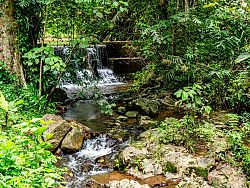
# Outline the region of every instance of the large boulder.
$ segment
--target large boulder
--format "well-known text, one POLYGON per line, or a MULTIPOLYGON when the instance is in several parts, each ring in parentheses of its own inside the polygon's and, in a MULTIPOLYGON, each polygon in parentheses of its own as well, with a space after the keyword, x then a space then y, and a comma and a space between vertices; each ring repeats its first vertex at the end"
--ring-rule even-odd
POLYGON ((149 153, 148 153, 147 149, 139 149, 131 146, 126 148, 120 153, 119 157, 121 161, 125 164, 134 163, 136 160, 146 158, 149 153))
POLYGON ((139 113, 136 111, 128 111, 127 113, 126 111, 126 116, 129 118, 136 118, 137 117, 139 113))
POLYGON ((153 117, 159 114, 161 109, 161 103, 160 101, 155 99, 139 98, 134 100, 129 103, 130 107, 136 110, 139 110, 140 112, 152 117, 153 117))
POLYGON ((64 102, 68 99, 67 92, 64 90, 60 88, 55 88, 52 92, 50 96, 50 100, 54 102, 64 102))
POLYGON ((59 146, 63 139, 72 129, 71 124, 64 120, 59 116, 51 115, 46 115, 43 117, 44 123, 44 124, 48 126, 47 130, 43 133, 44 138, 46 142, 52 145, 53 146, 49 149, 54 153, 59 146))
POLYGON ((51 123, 63 120, 64 119, 60 116, 52 114, 47 114, 43 116, 42 119, 46 122, 48 123, 48 120, 49 122, 50 120, 49 124, 50 122, 51 123))
POLYGON ((52 145, 51 149, 49 149, 53 152, 54 152, 59 148, 61 147, 61 149, 64 153, 68 153, 70 154, 79 151, 82 147, 84 139, 85 140, 91 137, 93 134, 89 128, 81 124, 76 121, 69 121, 63 120, 63 118, 59 116, 55 115, 47 114, 42 118, 44 121, 44 125, 48 126, 47 130, 44 132, 43 136, 46 142, 52 145))
POLYGON ((73 121, 69 121, 70 125, 71 125, 72 129, 66 136, 62 142, 61 147, 61 148, 63 152, 68 154, 72 154, 81 150, 84 140, 90 139, 93 134, 93 132, 87 127, 76 121, 72 120, 73 121))
POLYGON ((145 179, 156 177, 155 176, 163 174, 163 170, 162 165, 156 162, 155 160, 151 159, 143 159, 140 163, 140 168, 137 167, 139 166, 132 166, 132 167, 128 169, 127 173, 138 179, 146 180, 145 179))
POLYGON ((62 142, 61 148, 64 153, 72 154, 81 150, 85 136, 83 132, 79 129, 75 128, 73 128, 66 136, 62 142))
POLYGON ((239 170, 234 168, 227 164, 223 164, 225 165, 220 165, 216 167, 213 171, 209 173, 208 178, 209 183, 215 186, 216 187, 235 188, 245 188, 247 187, 246 182, 246 176, 239 170))
POLYGON ((126 107, 121 107, 123 106, 119 107, 118 106, 117 112, 120 114, 124 115, 126 112, 126 107))

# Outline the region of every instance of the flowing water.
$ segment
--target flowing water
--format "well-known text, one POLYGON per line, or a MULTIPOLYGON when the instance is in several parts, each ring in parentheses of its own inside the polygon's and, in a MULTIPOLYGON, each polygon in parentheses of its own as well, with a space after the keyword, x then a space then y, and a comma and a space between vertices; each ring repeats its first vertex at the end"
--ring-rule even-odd
POLYGON ((103 68, 104 69, 99 69, 97 70, 99 74, 100 77, 97 79, 93 77, 91 71, 87 69, 85 69, 76 72, 77 78, 79 82, 79 80, 82 82, 78 83, 70 81, 70 77, 69 75, 69 80, 64 80, 60 82, 59 87, 60 87, 65 90, 70 95, 76 94, 81 92, 86 94, 84 95, 91 95, 91 91, 95 91, 92 89, 97 88, 102 91, 105 90, 109 90, 106 88, 114 88, 118 86, 122 86, 127 84, 123 81, 123 78, 116 76, 111 69, 103 68))
MULTIPOLYGON (((112 162, 121 149, 125 147, 126 143, 122 141, 112 139, 106 134, 108 131, 108 125, 107 121, 113 121, 109 117, 105 116, 100 113, 100 109, 97 103, 93 100, 80 100, 74 105, 69 107, 68 111, 62 116, 67 120, 76 120, 88 127, 93 131, 100 133, 100 135, 94 138, 85 141, 83 145, 82 150, 72 155, 63 155, 61 164, 69 169, 69 182, 66 187, 75 188, 86 187, 86 184, 91 177, 95 175, 107 173, 112 171, 112 162)), ((93 75, 93 71, 86 69, 78 70, 76 74, 78 82, 71 81, 69 73, 66 73, 66 79, 60 81, 59 87, 63 89, 67 92, 68 96, 73 98, 80 93, 85 95, 91 95, 97 91, 96 88, 103 93, 107 92, 111 94, 114 89, 127 84, 122 79, 115 75, 111 69, 107 68, 107 58, 108 60, 106 49, 104 45, 100 45, 95 47, 91 47, 87 49, 89 65, 93 65, 92 61, 96 61, 99 78, 97 80, 93 75)), ((58 48, 56 53, 64 55, 68 53, 68 49, 58 48)))
POLYGON ((67 155, 63 156, 64 166, 68 167, 73 176, 70 181, 67 187, 76 188, 85 187, 86 183, 88 182, 89 178, 95 175, 107 173, 112 171, 112 167, 111 167, 106 160, 113 160, 120 149, 126 145, 121 142, 112 139, 108 137, 104 134, 92 139, 86 140, 82 149, 82 150, 72 155, 67 155))

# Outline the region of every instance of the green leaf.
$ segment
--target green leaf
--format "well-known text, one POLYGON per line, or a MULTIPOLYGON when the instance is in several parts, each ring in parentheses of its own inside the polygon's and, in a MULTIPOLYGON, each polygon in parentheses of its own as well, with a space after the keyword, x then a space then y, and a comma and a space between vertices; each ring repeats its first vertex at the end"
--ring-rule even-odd
POLYGON ((195 102, 200 105, 202 104, 201 97, 197 96, 195 96, 195 102))
POLYGON ((184 100, 184 101, 188 99, 188 93, 184 91, 182 93, 182 100, 184 100))
POLYGON ((115 1, 114 3, 113 1, 113 6, 117 7, 118 5, 119 7, 119 3, 115 1))
POLYGON ((10 111, 9 110, 9 104, 6 100, 2 92, 0 90, 0 108, 1 108, 6 112, 10 111))
POLYGON ((99 12, 97 12, 96 15, 97 17, 102 18, 103 18, 103 14, 99 12))
POLYGON ((180 98, 182 94, 183 91, 182 90, 179 90, 173 94, 178 98, 180 98))
POLYGON ((17 106, 24 103, 25 101, 22 99, 17 101, 13 104, 16 106, 17 106))
POLYGON ((250 58, 250 53, 244 53, 240 55, 239 55, 237 59, 234 61, 237 63, 239 63, 249 58, 250 58))
POLYGON ((37 133, 40 134, 44 133, 46 130, 48 126, 41 126, 43 127, 39 127, 37 130, 37 133))
POLYGON ((205 113, 210 114, 212 110, 213 109, 209 106, 205 106, 204 111, 205 113))

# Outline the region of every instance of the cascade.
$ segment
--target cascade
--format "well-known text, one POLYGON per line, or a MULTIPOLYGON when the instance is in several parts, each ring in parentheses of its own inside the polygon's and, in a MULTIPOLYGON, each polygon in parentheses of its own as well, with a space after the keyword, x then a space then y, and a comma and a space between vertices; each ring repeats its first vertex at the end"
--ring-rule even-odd
POLYGON ((112 171, 112 169, 108 166, 101 166, 97 164, 97 160, 102 158, 104 156, 110 156, 108 157, 114 159, 120 149, 125 147, 126 143, 119 142, 111 139, 109 138, 105 135, 101 135, 97 137, 86 141, 85 140, 82 150, 72 155, 64 155, 62 160, 64 161, 64 165, 75 175, 69 184, 67 184, 67 187, 72 188, 78 188, 84 187, 84 185, 87 181, 88 177, 98 174, 101 174, 106 173, 112 171), (83 167, 87 165, 86 169, 83 167))
MULTIPOLYGON (((84 67, 86 68, 80 68, 80 66, 75 64, 77 71, 75 72, 76 76, 76 80, 72 80, 71 78, 71 74, 70 73, 66 73, 63 80, 60 81, 59 86, 60 87, 66 90, 69 94, 76 93, 83 90, 84 88, 96 86, 100 88, 111 86, 121 85, 125 84, 122 79, 123 78, 118 77, 114 74, 113 70, 109 68, 108 61, 108 57, 107 52, 106 45, 94 45, 96 46, 91 46, 87 48, 86 47, 87 57, 87 66, 84 67)), ((58 55, 64 59, 65 59, 69 52, 69 47, 65 46, 56 46, 54 47, 55 51, 55 54, 58 55)))

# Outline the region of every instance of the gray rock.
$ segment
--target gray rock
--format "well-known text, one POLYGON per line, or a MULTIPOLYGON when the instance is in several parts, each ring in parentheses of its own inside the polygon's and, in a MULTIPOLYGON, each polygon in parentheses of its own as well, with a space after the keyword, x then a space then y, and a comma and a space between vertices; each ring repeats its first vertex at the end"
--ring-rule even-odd
POLYGON ((128 121, 128 117, 124 116, 119 116, 116 118, 118 122, 127 122, 128 121))
POLYGON ((59 120, 61 119, 58 117, 48 118, 48 116, 47 116, 42 119, 47 120, 49 119, 49 121, 45 121, 45 123, 44 124, 48 126, 47 130, 43 133, 43 136, 46 142, 52 145, 52 149, 51 147, 50 149, 53 153, 58 147, 62 141, 64 137, 68 134, 69 130, 70 132, 72 128, 71 126, 68 122, 64 120, 59 120), (60 121, 52 121, 54 120, 58 120, 60 121))
POLYGON ((50 120, 55 122, 63 120, 64 119, 60 116, 59 116, 52 114, 47 114, 43 116, 42 119, 46 122, 50 120))
POLYGON ((81 130, 74 128, 66 135, 66 136, 63 141, 61 147, 61 148, 63 152, 68 154, 72 154, 81 150, 83 143, 83 142, 85 138, 84 134, 81 130))
POLYGON ((64 152, 69 153, 73 153, 78 151, 81 149, 83 142, 84 139, 90 138, 91 134, 91 130, 87 127, 83 125, 76 121, 69 121, 63 120, 63 118, 59 116, 48 114, 43 117, 44 122, 43 124, 48 126, 47 130, 43 133, 43 136, 46 142, 52 144, 51 152, 55 152, 60 145, 62 143, 61 148, 64 152))
POLYGON ((124 115, 126 112, 126 107, 118 107, 118 113, 124 115))
POLYGON ((126 116, 130 118, 136 118, 138 116, 138 112, 136 111, 128 111, 127 113, 126 111, 126 116))
POLYGON ((106 187, 111 188, 150 188, 149 186, 145 184, 146 185, 140 185, 137 181, 125 179, 124 179, 120 181, 115 181, 109 182, 106 186, 106 187))
POLYGON ((141 116, 141 120, 150 120, 150 117, 148 116, 141 116))
POLYGON ((247 187, 246 182, 246 176, 239 170, 234 168, 227 164, 221 166, 217 166, 217 168, 211 172, 209 173, 208 178, 209 183, 215 186, 216 187, 235 188, 245 188, 247 187))
POLYGON ((187 177, 181 181, 176 187, 177 188, 213 188, 212 186, 208 185, 208 182, 204 181, 203 178, 197 177, 196 178, 190 177, 191 178, 187 177))
POLYGON ((143 127, 143 128, 147 129, 151 127, 155 127, 158 123, 157 121, 147 120, 142 120, 139 122, 139 126, 143 127))
POLYGON ((141 98, 137 99, 136 99, 130 102, 130 106, 135 109, 139 109, 141 112, 146 114, 151 117, 151 116, 155 116, 160 112, 161 108, 161 102, 157 100, 153 99, 141 98))
POLYGON ((140 171, 138 168, 134 167, 129 168, 127 172, 130 175, 136 178, 141 179, 145 179, 155 177, 156 175, 160 175, 163 174, 163 169, 161 165, 161 164, 158 163, 151 159, 143 159, 140 164, 140 171))
POLYGON ((177 169, 178 174, 183 175, 189 175, 194 170, 195 174, 199 176, 207 176, 207 174, 208 170, 212 168, 215 164, 215 160, 213 158, 205 157, 197 157, 192 155, 187 152, 185 148, 178 146, 167 145, 163 147, 162 147, 165 154, 164 155, 164 161, 172 163, 177 169))
POLYGON ((121 160, 122 160, 124 164, 130 163, 140 158, 144 158, 148 155, 148 151, 145 149, 140 149, 133 147, 130 146, 130 147, 125 148, 120 154, 119 156, 121 160))

